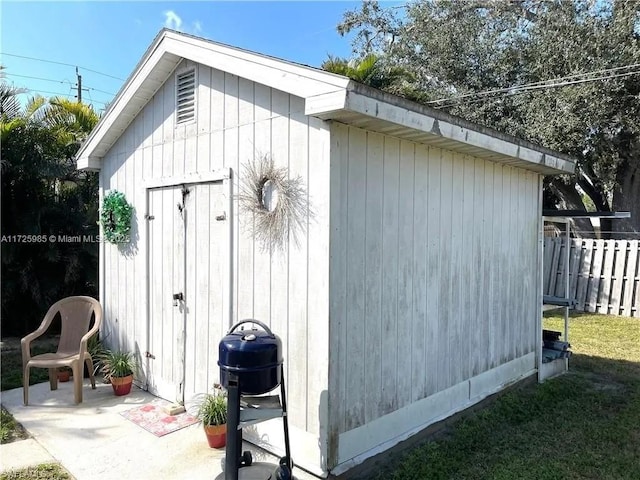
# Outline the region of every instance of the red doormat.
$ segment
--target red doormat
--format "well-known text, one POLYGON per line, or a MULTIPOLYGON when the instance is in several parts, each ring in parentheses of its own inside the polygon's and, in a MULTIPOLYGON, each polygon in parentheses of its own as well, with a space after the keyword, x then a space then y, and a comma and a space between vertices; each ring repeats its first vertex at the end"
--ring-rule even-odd
POLYGON ((138 425, 144 429, 159 437, 163 436, 199 422, 197 418, 185 412, 177 415, 169 415, 164 412, 163 407, 171 404, 166 401, 158 399, 147 404, 136 407, 120 413, 123 417, 138 425))

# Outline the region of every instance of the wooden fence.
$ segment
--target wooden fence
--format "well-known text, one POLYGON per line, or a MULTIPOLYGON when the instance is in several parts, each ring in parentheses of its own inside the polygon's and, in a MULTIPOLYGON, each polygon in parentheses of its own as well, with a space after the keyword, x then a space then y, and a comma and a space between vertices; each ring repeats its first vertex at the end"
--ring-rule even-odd
MULTIPOLYGON (((569 284, 569 297, 577 301, 576 310, 634 317, 640 318, 640 240, 612 240, 570 239, 569 284)), ((565 238, 544 237, 544 294, 564 297, 565 279, 565 238)))

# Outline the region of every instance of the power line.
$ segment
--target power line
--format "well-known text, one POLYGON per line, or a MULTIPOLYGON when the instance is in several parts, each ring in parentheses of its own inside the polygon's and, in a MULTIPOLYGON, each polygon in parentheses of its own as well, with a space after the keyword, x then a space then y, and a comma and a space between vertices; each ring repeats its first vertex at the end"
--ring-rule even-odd
POLYGON ((526 87, 518 89, 520 91, 543 89, 549 87, 554 87, 570 85, 591 82, 591 81, 604 80, 629 76, 633 75, 640 74, 640 70, 636 70, 638 71, 628 72, 612 75, 582 79, 581 79, 553 84, 549 84, 526 87))
MULTIPOLYGON (((504 94, 513 95, 523 93, 527 91, 545 89, 584 83, 593 81, 624 77, 640 73, 640 70, 629 72, 613 75, 589 78, 557 83, 545 83, 539 82, 536 84, 528 84, 506 88, 466 94, 457 97, 443 98, 436 102, 445 102, 440 105, 434 105, 435 108, 441 108, 456 105, 477 103, 485 98, 469 101, 464 101, 465 98, 476 96, 486 97, 493 94, 504 94)), ((433 103, 433 100, 426 103, 433 103)))
POLYGON ((103 93, 111 96, 115 96, 115 94, 113 93, 107 92, 96 88, 90 87, 89 90, 93 90, 97 92, 103 93))
MULTIPOLYGON (((19 74, 11 73, 6 74, 10 76, 32 79, 51 82, 54 83, 62 83, 66 82, 72 85, 70 81, 66 79, 62 80, 57 80, 46 78, 19 74)), ((86 91, 91 90, 115 97, 115 94, 99 89, 93 87, 83 88, 86 91)))
MULTIPOLYGON (((72 98, 76 98, 76 96, 71 92, 66 93, 58 92, 43 90, 38 90, 34 93, 46 93, 54 95, 59 95, 72 98)), ((103 105, 105 105, 108 103, 99 101, 94 101, 94 103, 99 103, 103 105)), ((23 92, 24 94, 34 92, 33 90, 27 89, 28 91, 27 92, 23 92)), ((21 87, 24 88, 26 87, 21 87)))
MULTIPOLYGON (((76 65, 44 59, 14 54, 2 52, 0 52, 0 55, 5 55, 20 58, 37 61, 43 62, 72 67, 76 67, 76 65)), ((80 66, 81 69, 94 73, 115 79, 117 80, 124 81, 124 79, 108 74, 101 72, 85 67, 80 66)))
POLYGON ((24 75, 12 73, 7 72, 6 75, 8 76, 12 76, 38 80, 51 82, 56 83, 63 83, 66 81, 70 84, 72 83, 68 80, 56 80, 47 78, 24 75))
MULTIPOLYGON (((524 87, 515 87, 493 91, 483 92, 478 92, 477 96, 482 94, 482 98, 473 100, 466 101, 462 97, 455 97, 451 98, 449 103, 434 106, 434 108, 445 108, 458 105, 468 105, 480 102, 488 99, 487 96, 491 93, 500 94, 515 95, 529 92, 535 90, 547 89, 560 87, 608 79, 619 78, 640 74, 640 70, 636 71, 628 72, 612 75, 570 81, 552 84, 533 85, 524 87)), ((467 94, 463 97, 467 98, 475 94, 467 94)))
MULTIPOLYGON (((598 70, 576 74, 540 81, 530 83, 495 89, 477 92, 473 92, 456 96, 443 98, 426 102, 426 104, 430 104, 461 99, 473 96, 488 95, 498 93, 509 92, 513 90, 517 90, 522 88, 538 86, 545 86, 551 82, 562 81, 589 75, 599 74, 640 67, 640 63, 634 64, 599 70, 598 70)), ((630 74, 639 73, 637 72, 633 72, 630 74)), ((598 79, 602 79, 607 77, 597 78, 598 79)), ((555 86, 555 84, 551 84, 550 86, 555 86)), ((585 81, 589 81, 588 79, 584 79, 585 81)))
MULTIPOLYGON (((68 97, 73 97, 72 93, 70 92, 66 93, 49 91, 45 90, 38 90, 38 91, 34 93, 46 93, 54 95, 60 95, 68 97)), ((28 89, 27 88, 28 91, 23 93, 32 93, 35 91, 28 89)))
POLYGON ((544 84, 551 82, 560 81, 587 75, 604 73, 633 68, 640 67, 640 63, 634 64, 612 68, 581 73, 534 82, 496 89, 465 94, 453 97, 449 97, 426 102, 427 104, 436 103, 442 101, 450 100, 486 94, 499 93, 501 92, 519 88, 544 84))
POLYGON ((90 101, 90 103, 98 103, 103 105, 104 106, 108 105, 108 102, 105 102, 94 100, 92 97, 90 89, 87 90, 87 91, 90 101))
POLYGON ((89 97, 90 101, 91 102, 93 103, 94 101, 91 95, 91 90, 89 89, 87 89, 87 93, 89 97))

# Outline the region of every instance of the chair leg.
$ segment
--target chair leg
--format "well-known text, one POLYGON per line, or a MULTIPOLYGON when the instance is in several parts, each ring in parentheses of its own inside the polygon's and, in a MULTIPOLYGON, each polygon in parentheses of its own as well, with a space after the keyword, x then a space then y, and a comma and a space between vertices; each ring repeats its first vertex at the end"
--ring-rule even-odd
POLYGON ((72 364, 74 388, 74 399, 76 404, 82 403, 83 398, 82 397, 83 375, 83 364, 79 359, 72 364))
POLYGON ((53 390, 57 390, 58 386, 58 379, 57 375, 58 369, 56 368, 50 368, 48 369, 49 375, 50 388, 53 392, 53 390))
POLYGON ((30 369, 29 365, 24 366, 23 375, 23 401, 25 406, 29 405, 28 404, 29 379, 30 369))
POLYGON ((88 370, 91 383, 92 389, 96 389, 94 373, 93 368, 93 363, 91 358, 90 357, 85 359, 85 363, 87 367, 88 370))

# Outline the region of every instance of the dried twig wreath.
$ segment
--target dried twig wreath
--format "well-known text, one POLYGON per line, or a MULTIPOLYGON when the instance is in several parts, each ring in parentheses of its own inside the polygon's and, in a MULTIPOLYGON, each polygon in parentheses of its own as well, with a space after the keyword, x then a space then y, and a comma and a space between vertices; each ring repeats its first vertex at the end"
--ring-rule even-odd
POLYGON ((305 230, 307 219, 311 214, 304 185, 301 177, 289 178, 287 167, 276 167, 271 156, 267 154, 245 164, 238 198, 240 207, 246 212, 254 215, 251 232, 255 239, 259 241, 265 250, 282 249, 287 243, 288 234, 291 233, 294 241, 297 245, 299 233, 305 230))

